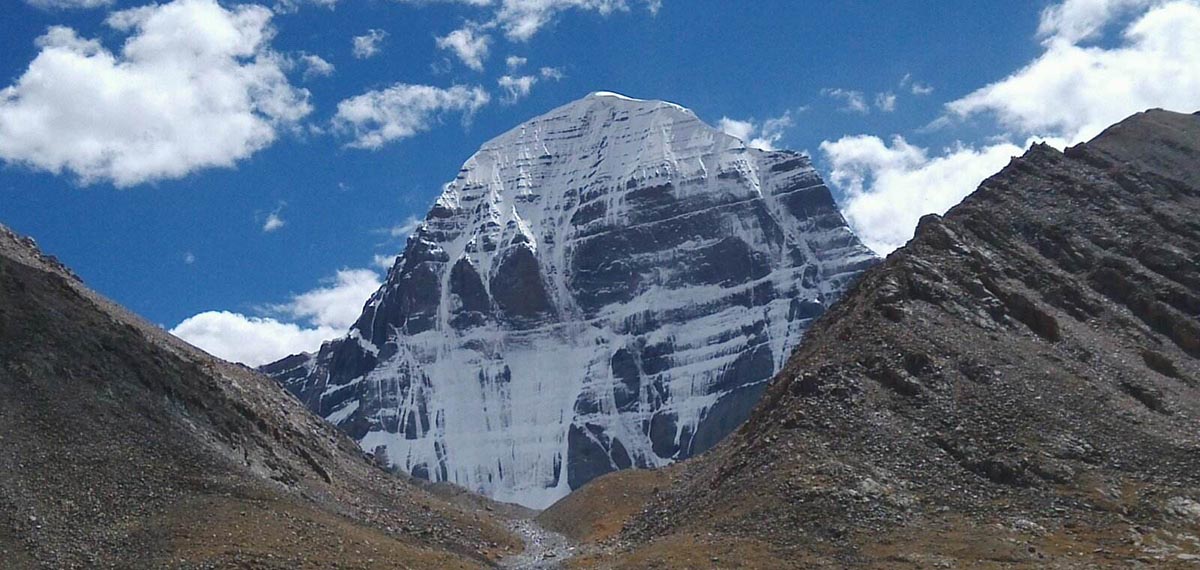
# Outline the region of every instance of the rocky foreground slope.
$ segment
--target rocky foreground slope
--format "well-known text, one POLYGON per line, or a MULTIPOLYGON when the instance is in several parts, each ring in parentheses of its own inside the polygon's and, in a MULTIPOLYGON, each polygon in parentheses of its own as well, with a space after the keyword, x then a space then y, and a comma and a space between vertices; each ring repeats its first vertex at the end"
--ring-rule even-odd
POLYGON ((700 121, 692 112, 668 102, 635 100, 612 93, 595 93, 529 121, 483 145, 450 182, 346 337, 323 346, 318 354, 294 356, 264 367, 305 403, 396 468, 433 481, 449 481, 503 500, 541 509, 599 474, 631 467, 657 467, 705 451, 741 423, 808 327, 876 257, 851 233, 830 194, 806 157, 789 151, 761 151, 700 121))
POLYGON ((474 568, 487 567, 507 551, 520 551, 521 545, 481 503, 457 505, 369 464, 353 441, 313 415, 267 377, 208 356, 90 292, 69 271, 8 230, 0 226, 0 568, 44 568, 474 568))
POLYGON ((924 217, 913 240, 863 277, 836 307, 813 326, 746 425, 709 454, 664 472, 614 475, 586 487, 542 515, 543 521, 578 537, 601 541, 604 554, 575 561, 579 567, 950 568, 1195 568, 1200 562, 1200 116, 1153 110, 1127 119, 1088 143, 1061 152, 1035 145, 946 215, 924 217))

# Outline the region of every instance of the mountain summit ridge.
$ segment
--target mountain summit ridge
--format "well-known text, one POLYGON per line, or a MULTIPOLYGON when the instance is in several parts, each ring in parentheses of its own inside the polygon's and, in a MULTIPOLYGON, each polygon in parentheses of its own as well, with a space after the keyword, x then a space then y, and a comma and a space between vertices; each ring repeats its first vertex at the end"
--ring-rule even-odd
POLYGON ((705 450, 740 423, 806 328, 875 257, 852 233, 807 157, 788 151, 761 151, 700 121, 694 113, 676 104, 597 92, 518 125, 481 146, 445 188, 346 337, 326 344, 317 355, 291 357, 264 367, 311 408, 349 432, 367 451, 386 452, 388 462, 417 476, 456 483, 501 499, 542 508, 595 476, 619 468, 660 466, 705 450))

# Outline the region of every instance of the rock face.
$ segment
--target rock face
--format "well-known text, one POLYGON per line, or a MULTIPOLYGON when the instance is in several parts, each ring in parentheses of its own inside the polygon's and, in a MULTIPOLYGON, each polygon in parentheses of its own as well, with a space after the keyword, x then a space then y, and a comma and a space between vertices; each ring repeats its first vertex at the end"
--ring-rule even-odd
MULTIPOLYGON (((1035 145, 943 217, 926 216, 909 244, 863 275, 838 305, 816 322, 747 422, 715 450, 681 467, 647 505, 636 505, 622 541, 647 549, 629 560, 652 561, 670 545, 702 536, 725 558, 724 544, 763 548, 754 555, 777 557, 761 567, 994 567, 1063 568, 1147 566, 1190 569, 1200 557, 1192 508, 1200 493, 1200 116, 1153 110, 1127 119, 1088 143, 1062 151, 1035 145)), ((554 513, 561 520, 586 513, 554 513)))
POLYGON ((485 144, 449 183, 346 338, 325 344, 318 354, 294 356, 264 367, 310 407, 351 434, 365 450, 385 453, 391 464, 421 477, 460 484, 504 500, 541 508, 600 474, 623 468, 659 466, 706 450, 741 423, 808 326, 875 257, 853 236, 808 158, 792 152, 764 152, 704 124, 690 111, 669 103, 597 93, 532 120, 485 144))

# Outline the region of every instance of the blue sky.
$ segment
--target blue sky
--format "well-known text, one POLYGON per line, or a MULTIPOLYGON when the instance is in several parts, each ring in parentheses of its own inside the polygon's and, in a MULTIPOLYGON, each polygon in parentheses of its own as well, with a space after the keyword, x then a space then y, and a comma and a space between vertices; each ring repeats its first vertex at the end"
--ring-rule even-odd
POLYGON ((0 222, 35 238, 98 290, 168 329, 205 312, 219 311, 180 334, 222 356, 254 363, 341 333, 383 274, 377 258, 399 252, 408 223, 418 217, 480 144, 527 119, 598 89, 678 102, 712 124, 759 144, 810 152, 857 230, 881 253, 903 244, 920 214, 948 208, 1035 139, 1062 146, 1092 137, 1105 125, 1150 106, 1200 110, 1200 8, 1194 0, 1085 0, 1009 2, 847 1, 842 2, 661 0, 262 0, 259 4, 187 0, 155 5, 133 0, 6 0, 0 19, 0 181, 0 222))

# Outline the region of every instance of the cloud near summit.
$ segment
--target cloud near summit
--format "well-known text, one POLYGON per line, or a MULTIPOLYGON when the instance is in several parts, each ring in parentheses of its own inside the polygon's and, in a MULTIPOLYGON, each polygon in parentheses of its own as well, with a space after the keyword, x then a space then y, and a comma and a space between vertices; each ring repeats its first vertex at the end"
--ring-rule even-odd
POLYGON ((287 303, 264 306, 261 317, 228 311, 208 311, 189 317, 171 329, 171 333, 220 358, 253 366, 269 363, 292 354, 316 351, 323 342, 343 335, 359 316, 365 300, 381 286, 378 273, 367 269, 342 269, 325 285, 292 297, 287 303))

